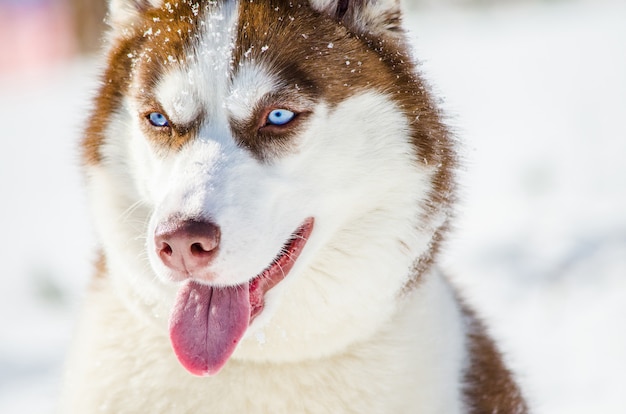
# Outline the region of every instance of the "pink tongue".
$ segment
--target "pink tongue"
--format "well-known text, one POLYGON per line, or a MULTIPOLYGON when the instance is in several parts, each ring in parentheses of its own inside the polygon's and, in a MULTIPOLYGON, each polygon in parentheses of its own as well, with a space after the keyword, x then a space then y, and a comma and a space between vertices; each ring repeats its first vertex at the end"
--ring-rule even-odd
POLYGON ((249 287, 247 283, 233 287, 220 288, 202 285, 193 281, 188 281, 179 290, 174 308, 171 314, 169 323, 170 339, 176 355, 183 366, 194 375, 204 376, 217 374, 227 362, 249 325, 250 315, 249 287))

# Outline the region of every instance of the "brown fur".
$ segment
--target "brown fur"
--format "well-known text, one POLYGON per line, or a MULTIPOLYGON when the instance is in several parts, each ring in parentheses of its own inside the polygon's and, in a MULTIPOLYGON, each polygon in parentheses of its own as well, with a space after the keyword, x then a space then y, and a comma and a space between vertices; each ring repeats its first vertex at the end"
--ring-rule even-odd
POLYGON ((103 251, 99 251, 96 258, 94 262, 94 270, 93 279, 95 280, 105 278, 107 274, 106 256, 103 251))
MULTIPOLYGON (((138 16, 138 20, 131 26, 126 27, 124 36, 113 38, 107 61, 107 69, 104 74, 99 92, 95 101, 95 105, 83 143, 83 159, 87 165, 97 164, 103 161, 99 149, 102 144, 110 116, 115 113, 121 105, 123 97, 128 94, 132 83, 137 82, 137 89, 132 92, 145 108, 138 116, 144 118, 151 112, 162 111, 151 92, 169 64, 173 64, 172 59, 176 62, 184 62, 187 57, 185 53, 189 48, 197 23, 203 16, 205 9, 200 7, 196 13, 191 5, 184 2, 172 2, 175 6, 147 10, 138 16)), ((197 122, 190 125, 173 125, 169 130, 151 131, 147 136, 158 145, 175 149, 182 147, 184 143, 193 138, 198 127, 197 122)))
POLYGON ((470 358, 470 364, 465 373, 464 381, 465 385, 464 392, 469 414, 488 414, 495 413, 518 414, 527 414, 529 411, 522 394, 511 373, 505 365, 501 354, 493 341, 487 333, 485 328, 472 312, 465 308, 465 313, 470 322, 470 332, 468 337, 470 358))

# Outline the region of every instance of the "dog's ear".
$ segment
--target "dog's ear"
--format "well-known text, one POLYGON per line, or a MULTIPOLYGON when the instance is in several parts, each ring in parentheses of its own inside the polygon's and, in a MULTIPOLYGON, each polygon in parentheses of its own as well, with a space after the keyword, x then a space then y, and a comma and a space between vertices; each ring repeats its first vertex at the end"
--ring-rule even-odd
POLYGON ((366 33, 373 33, 379 35, 388 34, 395 35, 401 32, 402 13, 400 0, 309 0, 312 7, 329 15, 345 24, 346 26, 354 28, 366 33))
POLYGON ((164 0, 109 0, 109 9, 108 22, 114 30, 121 30, 125 27, 131 25, 140 17, 141 13, 151 8, 160 7, 164 0))

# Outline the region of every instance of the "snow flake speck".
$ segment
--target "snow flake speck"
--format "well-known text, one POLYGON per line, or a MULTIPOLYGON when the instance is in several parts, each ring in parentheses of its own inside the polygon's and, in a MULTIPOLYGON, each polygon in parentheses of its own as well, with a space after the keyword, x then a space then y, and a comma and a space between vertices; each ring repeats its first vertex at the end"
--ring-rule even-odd
POLYGON ((255 337, 259 345, 264 345, 266 342, 266 337, 264 332, 263 331, 259 331, 255 333, 255 337))

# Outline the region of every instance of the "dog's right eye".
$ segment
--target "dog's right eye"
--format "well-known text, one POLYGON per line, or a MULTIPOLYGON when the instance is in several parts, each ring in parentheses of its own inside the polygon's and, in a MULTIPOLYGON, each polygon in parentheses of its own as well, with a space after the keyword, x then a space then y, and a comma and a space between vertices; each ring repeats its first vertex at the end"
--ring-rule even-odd
POLYGON ((280 126, 286 125, 294 119, 296 115, 295 113, 286 109, 274 109, 268 114, 267 119, 267 125, 271 125, 280 126))
POLYGON ((169 126, 169 122, 166 116, 160 113, 156 112, 151 112, 147 117, 151 125, 157 127, 167 127, 169 126))

